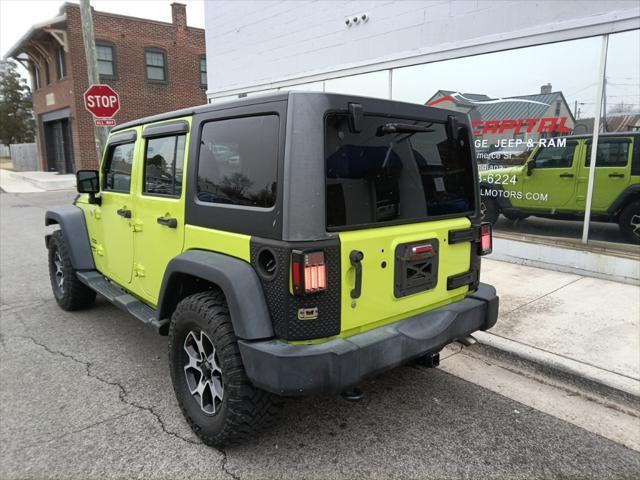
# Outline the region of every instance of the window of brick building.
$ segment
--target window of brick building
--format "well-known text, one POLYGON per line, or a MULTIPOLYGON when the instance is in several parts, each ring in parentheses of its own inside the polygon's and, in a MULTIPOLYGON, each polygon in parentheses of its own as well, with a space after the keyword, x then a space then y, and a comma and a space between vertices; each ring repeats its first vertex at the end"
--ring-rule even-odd
POLYGON ((166 56, 163 51, 154 49, 145 49, 146 79, 152 81, 166 81, 167 77, 166 72, 166 56))
POLYGON ((41 87, 40 69, 38 65, 34 65, 33 74, 33 86, 34 90, 39 90, 41 87))
POLYGON ((115 77, 115 62, 114 49, 112 45, 102 44, 96 43, 96 49, 99 75, 109 77, 115 77))
POLYGON ((51 67, 49 63, 50 62, 45 62, 44 65, 45 71, 45 75, 46 83, 48 86, 51 82, 51 78, 50 71, 51 67))
POLYGON ((206 57, 202 56, 201 58, 200 56, 200 80, 201 86, 206 87, 207 85, 207 74, 206 61, 206 57))
POLYGON ((58 47, 56 55, 57 77, 59 79, 65 78, 67 76, 66 63, 65 53, 62 47, 58 47))

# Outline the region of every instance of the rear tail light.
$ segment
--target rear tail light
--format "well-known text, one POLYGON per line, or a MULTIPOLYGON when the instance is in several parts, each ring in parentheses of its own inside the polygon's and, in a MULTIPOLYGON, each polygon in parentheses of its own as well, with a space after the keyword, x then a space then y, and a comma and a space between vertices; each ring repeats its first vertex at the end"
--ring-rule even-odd
POLYGON ((292 253, 292 285, 293 293, 297 295, 303 295, 320 291, 326 290, 327 286, 327 281, 325 260, 323 251, 309 252, 303 252, 294 250, 292 253))
POLYGON ((482 223, 480 227, 480 255, 487 255, 492 253, 492 228, 490 223, 482 223))

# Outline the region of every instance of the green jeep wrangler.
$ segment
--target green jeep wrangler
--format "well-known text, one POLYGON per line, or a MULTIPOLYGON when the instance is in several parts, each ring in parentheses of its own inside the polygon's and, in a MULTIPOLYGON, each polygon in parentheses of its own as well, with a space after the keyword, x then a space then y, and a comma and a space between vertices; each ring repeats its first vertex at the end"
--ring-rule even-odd
POLYGON ((499 303, 494 287, 479 283, 480 256, 491 252, 491 225, 480 223, 478 180, 467 116, 435 108, 376 99, 316 93, 290 92, 199 107, 141 119, 115 127, 108 139, 100 171, 77 171, 78 195, 73 205, 47 211, 45 225, 58 224, 60 228, 46 237, 52 288, 58 304, 67 311, 91 306, 97 293, 164 335, 168 335, 168 357, 175 394, 189 424, 205 444, 220 446, 241 441, 272 420, 278 397, 351 391, 364 379, 412 360, 436 367, 440 350, 447 344, 495 325, 499 303))
MULTIPOLYGON (((482 219, 494 224, 501 213, 510 220, 523 219, 530 215, 567 220, 583 220, 584 216, 592 143, 592 136, 571 136, 554 139, 554 145, 540 146, 533 151, 523 166, 487 170, 480 173, 482 219)), ((622 235, 630 242, 640 243, 640 132, 600 134, 598 143, 591 216, 592 221, 617 222, 622 235)))

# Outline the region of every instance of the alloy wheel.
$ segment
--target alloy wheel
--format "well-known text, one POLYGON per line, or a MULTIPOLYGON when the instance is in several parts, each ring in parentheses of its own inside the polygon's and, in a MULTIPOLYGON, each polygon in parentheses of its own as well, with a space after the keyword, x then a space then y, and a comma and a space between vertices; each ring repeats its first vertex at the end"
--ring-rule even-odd
POLYGON ((633 215, 630 220, 631 229, 633 234, 637 237, 640 238, 640 215, 633 215))
POLYGON ((202 331, 196 332, 192 330, 185 336, 184 347, 184 371, 189 391, 204 413, 208 415, 215 415, 219 410, 223 401, 224 391, 222 372, 214 345, 210 338, 202 331))
POLYGON ((60 255, 58 249, 55 252, 54 258, 55 274, 55 278, 56 284, 60 292, 60 293, 64 293, 64 274, 63 263, 60 255))

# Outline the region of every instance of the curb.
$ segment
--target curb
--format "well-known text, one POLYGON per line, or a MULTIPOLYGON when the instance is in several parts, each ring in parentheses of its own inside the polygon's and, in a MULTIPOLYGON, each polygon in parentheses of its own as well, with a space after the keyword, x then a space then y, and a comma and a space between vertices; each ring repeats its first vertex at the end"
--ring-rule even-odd
POLYGON ((506 362, 517 367, 553 378, 572 385, 586 392, 595 393, 631 406, 640 410, 640 380, 635 379, 580 362, 534 347, 486 332, 476 332, 473 336, 479 342, 468 348, 471 352, 476 352, 482 355, 506 362))

